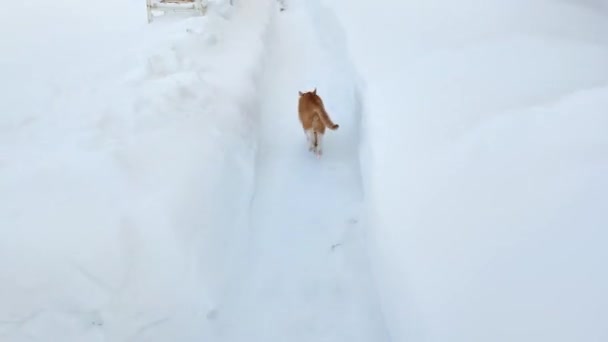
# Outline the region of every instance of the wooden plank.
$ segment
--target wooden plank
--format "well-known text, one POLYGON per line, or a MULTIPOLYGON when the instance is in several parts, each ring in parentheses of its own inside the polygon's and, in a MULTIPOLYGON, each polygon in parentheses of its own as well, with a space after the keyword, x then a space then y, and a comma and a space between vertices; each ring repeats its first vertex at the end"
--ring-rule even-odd
POLYGON ((164 3, 194 3, 194 0, 162 0, 159 2, 164 3))
POLYGON ((152 14, 152 10, 157 10, 165 12, 196 12, 201 15, 205 15, 206 11, 206 7, 203 3, 203 0, 146 0, 147 11, 148 15, 148 21, 149 23, 153 21, 154 17, 152 14))

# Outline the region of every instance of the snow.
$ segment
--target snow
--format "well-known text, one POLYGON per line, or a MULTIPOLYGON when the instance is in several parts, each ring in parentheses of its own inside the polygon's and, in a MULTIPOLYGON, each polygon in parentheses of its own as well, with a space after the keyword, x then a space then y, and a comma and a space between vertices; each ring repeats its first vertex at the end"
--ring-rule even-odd
POLYGON ((605 269, 608 217, 608 114, 608 6, 604 0, 427 1, 291 0, 212 1, 205 16, 165 14, 147 25, 144 0, 110 0, 82 5, 75 0, 35 1, 5 3, 0 14, 0 301, 0 341, 397 341, 607 341, 608 278, 605 269), (327 132, 320 161, 307 150, 305 136, 296 117, 298 92, 317 88, 339 130, 327 132))
MULTIPOLYGON (((66 1, 39 10, 64 15, 65 21, 45 31, 41 28, 52 21, 37 12, 20 12, 20 4, 14 5, 12 13, 21 19, 32 15, 32 27, 20 31, 22 40, 13 39, 3 52, 2 75, 3 102, 0 141, 0 201, 1 205, 0 274, 0 340, 13 341, 36 340, 84 341, 103 339, 149 341, 190 340, 202 334, 205 321, 233 274, 243 240, 252 190, 256 141, 257 100, 255 90, 264 52, 263 39, 271 13, 270 2, 244 3, 221 15, 185 19, 146 27, 144 6, 119 5, 111 2, 96 4, 94 9, 71 8, 74 2, 66 1), (125 13, 102 25, 95 19, 100 13, 122 7, 125 13), (55 42, 52 49, 45 43, 55 42)), ((25 24, 18 19, 11 20, 18 27, 25 24)))
POLYGON ((334 40, 333 22, 324 21, 309 2, 294 3, 276 19, 272 27, 266 63, 268 67, 263 75, 259 95, 262 99, 260 110, 260 143, 257 157, 255 192, 251 205, 250 239, 245 273, 235 281, 222 306, 218 307, 217 326, 207 341, 386 341, 382 317, 372 285, 364 248, 363 231, 359 214, 363 204, 357 147, 359 114, 351 66, 338 41, 334 40), (298 91, 310 91, 316 87, 333 121, 340 124, 340 130, 326 132, 324 139, 324 152, 320 161, 308 150, 305 135, 297 116, 298 91))
POLYGON ((514 341, 602 341, 607 339, 608 278, 601 265, 608 257, 604 246, 608 240, 608 204, 607 151, 608 42, 604 33, 608 27, 606 12, 598 11, 601 2, 527 1, 448 2, 438 1, 403 1, 360 2, 324 1, 334 8, 347 33, 348 47, 363 89, 362 170, 367 207, 371 263, 388 330, 393 341, 514 341))

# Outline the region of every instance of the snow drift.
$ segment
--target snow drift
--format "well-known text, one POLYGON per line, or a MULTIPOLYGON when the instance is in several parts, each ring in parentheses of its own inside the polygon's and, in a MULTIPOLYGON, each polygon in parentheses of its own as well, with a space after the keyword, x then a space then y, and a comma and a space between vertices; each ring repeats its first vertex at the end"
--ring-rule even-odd
POLYGON ((543 1, 387 1, 324 1, 334 7, 347 33, 350 52, 360 75, 364 98, 362 159, 369 218, 371 255, 388 327, 394 341, 603 341, 607 339, 608 277, 601 266, 607 258, 608 194, 608 117, 606 110, 608 95, 608 22, 603 1, 543 1))
MULTIPOLYGON (((341 202, 326 211, 338 213, 313 230, 280 230, 299 218, 287 212, 271 226, 263 212, 294 185, 287 162, 307 163, 289 150, 300 141, 284 129, 284 142, 259 159, 269 185, 258 199, 259 218, 249 218, 255 175, 258 79, 264 68, 266 33, 276 5, 273 0, 237 1, 235 7, 219 4, 206 17, 175 21, 166 16, 146 26, 143 4, 138 0, 82 4, 75 0, 8 2, 0 14, 0 310, 0 339, 10 341, 41 340, 82 341, 96 340, 181 341, 202 340, 210 336, 209 324, 232 313, 223 329, 239 334, 230 323, 257 316, 240 327, 244 333, 276 324, 275 317, 299 301, 310 305, 273 331, 305 338, 310 332, 325 336, 383 336, 385 322, 393 341, 607 341, 608 276, 603 272, 607 241, 608 145, 606 109, 608 96, 608 8, 603 0, 427 1, 322 1, 334 11, 315 9, 316 3, 303 1, 313 11, 292 13, 306 29, 286 20, 298 41, 280 31, 274 63, 284 63, 279 74, 267 67, 264 94, 284 94, 274 103, 266 103, 268 117, 297 131, 297 122, 280 115, 291 106, 296 88, 324 81, 329 107, 348 134, 328 139, 337 159, 307 164, 326 180, 335 177, 334 193, 323 200, 341 202), (358 93, 362 99, 361 162, 368 222, 359 219, 359 174, 350 143, 359 137, 358 125, 347 125, 359 110, 358 93), (362 227, 368 227, 369 250, 383 314, 377 313, 360 247, 362 227), (360 77, 360 90, 353 94, 347 48, 360 77), (258 251, 252 273, 245 272, 245 249, 258 251), (258 289, 275 301, 263 315, 255 316, 262 307, 258 289), (307 242, 292 249, 280 246, 285 237, 307 242), (255 221, 258 234, 250 241, 247 229, 255 221), (311 63, 294 77, 288 69, 311 63), (225 304, 234 311, 217 311, 216 305, 225 304), (331 309, 318 316, 315 311, 326 305, 331 309), (274 152, 286 159, 266 158, 274 152), (336 258, 329 263, 322 251, 336 258), (342 320, 331 321, 337 311, 342 320)), ((267 122, 264 129, 274 133, 274 122, 267 122)))
POLYGON ((3 28, 2 77, 3 98, 0 125, 0 339, 17 341, 33 339, 71 341, 97 340, 101 336, 114 341, 136 338, 140 341, 190 340, 201 336, 206 320, 214 317, 214 306, 238 266, 240 249, 246 236, 248 208, 251 197, 256 140, 255 130, 257 106, 255 88, 263 60, 265 30, 272 12, 271 1, 244 2, 205 17, 173 22, 168 18, 145 25, 145 8, 139 1, 118 6, 126 9, 99 26, 97 15, 114 12, 119 3, 106 2, 79 7, 67 0, 30 8, 22 4, 11 4, 7 10, 6 29, 12 22, 21 33, 18 40, 3 28))

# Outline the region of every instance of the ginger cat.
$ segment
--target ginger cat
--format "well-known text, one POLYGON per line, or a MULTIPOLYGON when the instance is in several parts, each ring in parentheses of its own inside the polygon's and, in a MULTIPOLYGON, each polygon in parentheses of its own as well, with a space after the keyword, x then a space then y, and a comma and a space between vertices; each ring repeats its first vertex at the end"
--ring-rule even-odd
POLYGON ((325 130, 326 127, 332 130, 337 130, 340 126, 333 123, 326 111, 322 99, 317 95, 316 88, 311 92, 304 92, 299 91, 299 102, 298 106, 299 118, 305 133, 309 146, 309 151, 314 152, 317 157, 320 158, 322 151, 322 141, 325 130))

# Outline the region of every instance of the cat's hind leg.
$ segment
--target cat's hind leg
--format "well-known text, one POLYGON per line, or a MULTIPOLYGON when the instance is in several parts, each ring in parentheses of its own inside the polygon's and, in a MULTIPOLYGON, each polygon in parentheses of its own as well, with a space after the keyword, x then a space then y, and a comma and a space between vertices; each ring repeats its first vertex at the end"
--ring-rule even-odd
POLYGON ((309 151, 313 151, 314 147, 315 141, 314 133, 312 129, 307 129, 309 130, 305 130, 305 132, 309 148, 309 151))
POLYGON ((324 133, 316 132, 315 137, 316 135, 316 147, 315 152, 318 158, 320 158, 323 152, 322 150, 323 134, 324 133))

